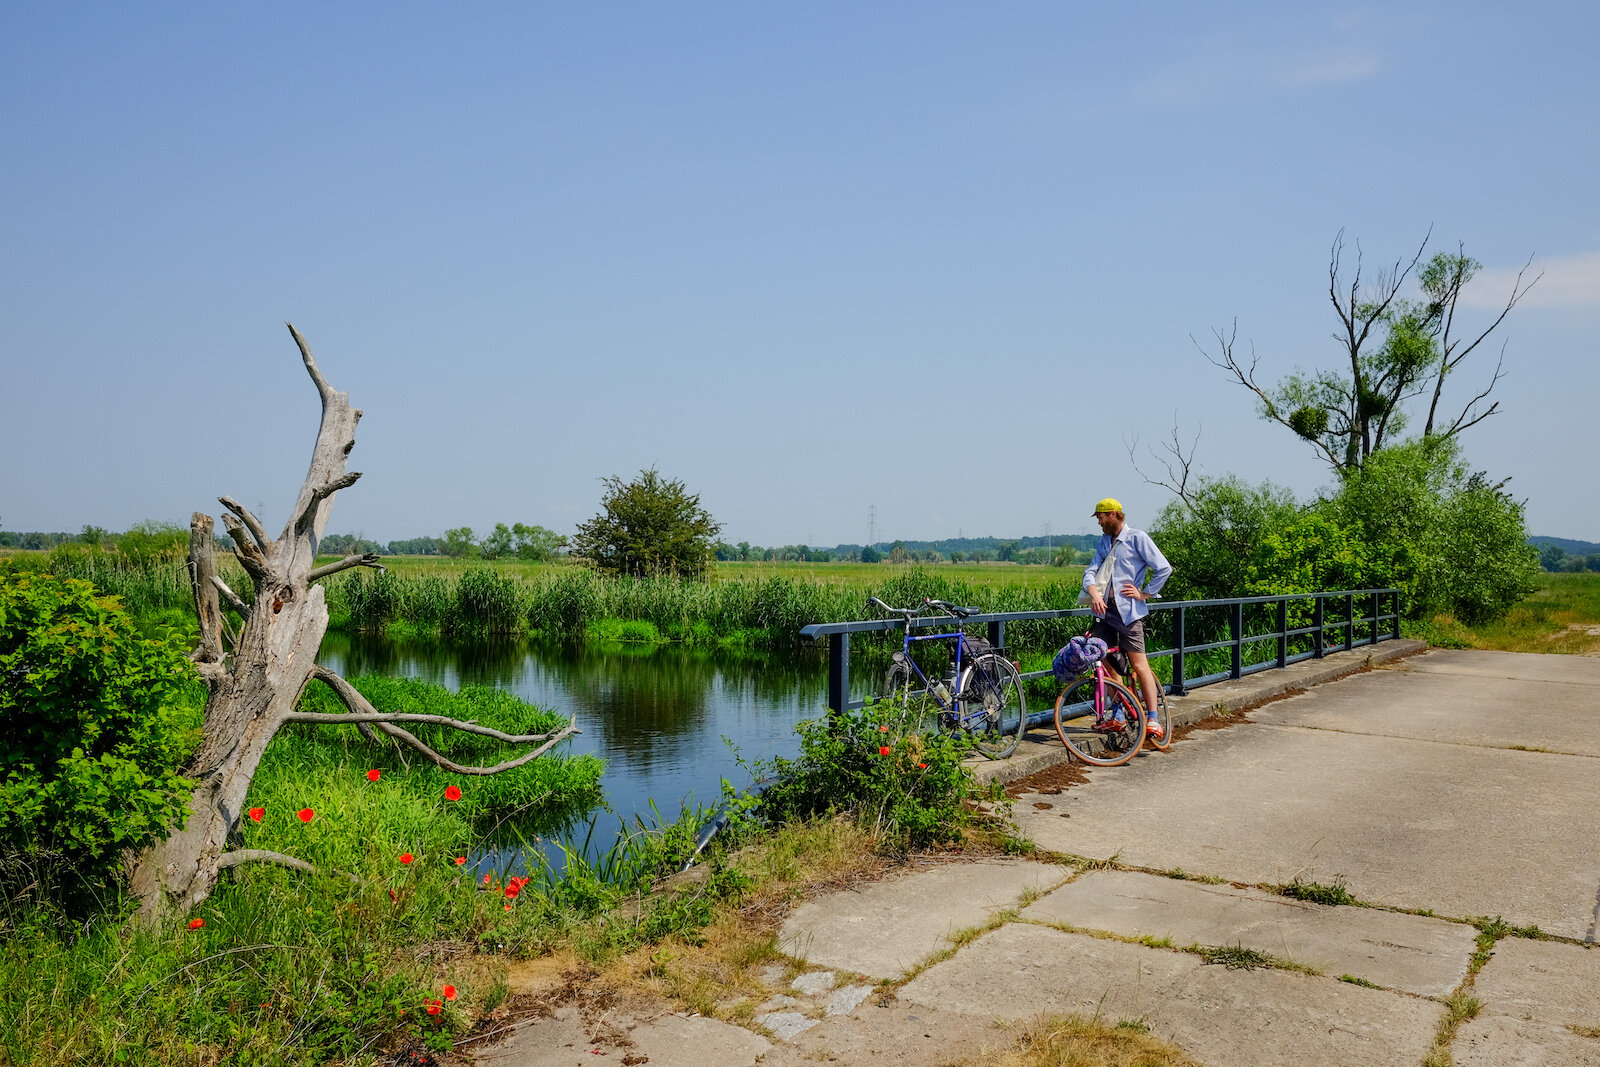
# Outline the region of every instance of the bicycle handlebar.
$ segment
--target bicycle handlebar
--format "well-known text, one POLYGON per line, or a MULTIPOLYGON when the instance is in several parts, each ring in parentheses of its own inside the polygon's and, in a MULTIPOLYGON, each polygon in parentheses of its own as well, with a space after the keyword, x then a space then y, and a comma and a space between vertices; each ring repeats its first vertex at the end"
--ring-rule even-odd
POLYGON ((941 609, 960 619, 978 613, 978 609, 958 606, 942 600, 927 598, 922 606, 911 608, 896 608, 890 606, 877 597, 869 597, 868 602, 869 606, 874 606, 884 613, 902 616, 908 620, 920 615, 930 607, 941 609))

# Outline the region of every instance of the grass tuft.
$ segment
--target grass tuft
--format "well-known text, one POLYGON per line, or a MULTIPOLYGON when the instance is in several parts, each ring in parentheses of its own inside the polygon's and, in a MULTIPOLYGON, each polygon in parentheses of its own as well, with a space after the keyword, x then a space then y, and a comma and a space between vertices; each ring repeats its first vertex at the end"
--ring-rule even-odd
POLYGON ((1344 877, 1340 874, 1331 885, 1297 878, 1291 883, 1275 886, 1274 891, 1286 897, 1319 904, 1345 906, 1360 904, 1355 896, 1348 891, 1344 877))

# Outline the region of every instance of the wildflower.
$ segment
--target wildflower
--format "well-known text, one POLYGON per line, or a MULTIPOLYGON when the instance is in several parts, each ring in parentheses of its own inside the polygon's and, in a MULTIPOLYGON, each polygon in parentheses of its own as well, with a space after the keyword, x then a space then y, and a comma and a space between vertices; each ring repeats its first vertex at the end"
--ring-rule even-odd
POLYGON ((454 861, 455 865, 459 866, 463 865, 467 862, 467 858, 463 856, 459 857, 456 857, 454 861))
POLYGON ((442 989, 444 1000, 453 1000, 457 998, 457 989, 452 985, 445 985, 442 989))
POLYGON ((393 889, 388 890, 388 894, 392 902, 397 901, 397 895, 393 889))
POLYGON ((879 749, 879 755, 886 756, 890 754, 891 750, 889 746, 881 746, 879 749))
POLYGON ((880 732, 885 733, 889 732, 887 724, 880 724, 879 729, 880 732))
POLYGON ((371 769, 366 772, 367 779, 372 782, 376 782, 380 779, 381 773, 380 769, 371 769))
POLYGON ((299 810, 297 813, 298 817, 302 823, 308 823, 313 820, 315 813, 313 809, 308 807, 299 810))
POLYGON ((509 902, 504 905, 504 911, 511 911, 512 906, 509 902))
POLYGON ((189 922, 188 927, 189 930, 193 930, 201 928, 205 925, 203 918, 195 918, 189 922))
POLYGON ((450 785, 445 790, 444 794, 446 799, 450 801, 457 801, 461 798, 462 794, 461 790, 456 785, 450 785))
POLYGON ((918 766, 920 770, 921 769, 926 769, 928 765, 924 762, 919 762, 918 766))
POLYGON ((262 820, 264 816, 264 807, 252 807, 247 813, 249 818, 253 821, 259 824, 262 820))
POLYGON ((408 865, 415 859, 411 853, 407 852, 400 855, 399 862, 404 865, 408 865))
POLYGON ((483 885, 489 885, 491 882, 492 873, 486 873, 483 878, 483 885))
POLYGON ((442 1005, 440 1000, 428 1000, 426 1010, 429 1015, 436 1015, 440 1014, 442 1005))

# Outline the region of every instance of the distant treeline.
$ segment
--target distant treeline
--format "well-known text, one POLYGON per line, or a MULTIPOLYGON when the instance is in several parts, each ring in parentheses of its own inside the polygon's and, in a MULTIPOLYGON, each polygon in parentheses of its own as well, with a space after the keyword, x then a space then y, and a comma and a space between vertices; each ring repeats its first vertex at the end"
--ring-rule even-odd
POLYGON ((1578 540, 1540 536, 1529 538, 1529 542, 1539 550, 1540 565, 1546 572, 1577 572, 1586 570, 1600 572, 1600 544, 1578 540))
POLYGON ((719 542, 715 547, 717 559, 725 561, 883 562, 954 563, 995 561, 1034 564, 1069 565, 1091 552, 1098 535, 1064 535, 1059 537, 1026 537, 1008 540, 994 537, 945 539, 936 541, 882 541, 872 545, 842 544, 826 549, 800 545, 788 545, 772 548, 752 545, 748 542, 733 544, 719 542))

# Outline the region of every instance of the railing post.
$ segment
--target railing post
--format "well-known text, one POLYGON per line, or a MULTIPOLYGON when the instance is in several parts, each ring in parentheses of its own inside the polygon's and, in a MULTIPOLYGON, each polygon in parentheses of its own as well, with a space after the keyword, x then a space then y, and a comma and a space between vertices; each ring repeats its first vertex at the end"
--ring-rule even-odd
POLYGON ((1391 590, 1391 599, 1393 615, 1391 636, 1395 639, 1401 638, 1401 630, 1399 604, 1399 589, 1391 590))
POLYGON ((1243 628, 1242 605, 1236 601, 1231 605, 1230 618, 1230 628, 1233 645, 1231 652, 1231 678, 1236 680, 1242 678, 1242 632, 1243 628))
POLYGON ((1375 645, 1379 642, 1380 624, 1379 616, 1381 613, 1380 607, 1381 599, 1381 592, 1374 590, 1372 596, 1372 611, 1370 644, 1375 645))
POLYGON ((1314 658, 1324 658, 1325 635, 1324 631, 1325 623, 1325 597, 1315 596, 1314 617, 1314 625, 1316 629, 1315 637, 1314 658))
POLYGON ((849 706, 849 633, 838 633, 829 635, 828 699, 830 711, 834 714, 842 714, 849 706))
POLYGON ((1345 594, 1345 612, 1346 616, 1344 650, 1348 651, 1353 648, 1354 638, 1354 617, 1353 594, 1345 594))
POLYGON ((987 638, 991 645, 997 648, 1005 647, 1005 620, 995 620, 987 623, 987 638))
POLYGON ((1282 669, 1287 666, 1288 652, 1288 640, 1287 631, 1288 627, 1287 596, 1279 601, 1277 614, 1278 638, 1277 668, 1282 669))
POLYGON ((1173 656, 1172 681, 1172 694, 1180 696, 1186 694, 1185 675, 1186 609, 1181 606, 1176 609, 1176 618, 1174 626, 1175 648, 1173 656))

